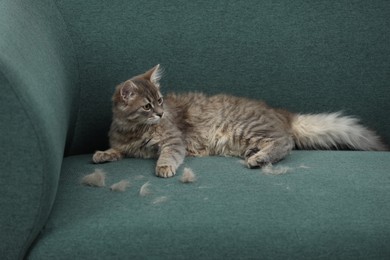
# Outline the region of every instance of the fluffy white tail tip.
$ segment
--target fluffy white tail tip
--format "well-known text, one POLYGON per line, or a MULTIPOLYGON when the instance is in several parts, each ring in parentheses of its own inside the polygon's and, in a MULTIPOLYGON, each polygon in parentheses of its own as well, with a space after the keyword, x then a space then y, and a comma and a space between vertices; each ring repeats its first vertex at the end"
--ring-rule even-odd
POLYGON ((379 136, 374 132, 360 124, 358 119, 348 116, 343 116, 339 111, 338 113, 303 115, 296 115, 292 122, 292 129, 295 143, 298 148, 305 149, 340 149, 347 148, 355 150, 380 151, 388 150, 386 146, 381 142, 379 136))

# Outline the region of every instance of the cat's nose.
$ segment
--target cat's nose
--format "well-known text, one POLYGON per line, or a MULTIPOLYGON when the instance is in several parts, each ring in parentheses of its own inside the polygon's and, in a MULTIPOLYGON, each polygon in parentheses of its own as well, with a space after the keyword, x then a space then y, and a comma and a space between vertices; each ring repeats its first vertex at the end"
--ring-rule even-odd
POLYGON ((157 117, 158 115, 161 119, 163 116, 164 112, 160 112, 162 113, 157 113, 157 117))

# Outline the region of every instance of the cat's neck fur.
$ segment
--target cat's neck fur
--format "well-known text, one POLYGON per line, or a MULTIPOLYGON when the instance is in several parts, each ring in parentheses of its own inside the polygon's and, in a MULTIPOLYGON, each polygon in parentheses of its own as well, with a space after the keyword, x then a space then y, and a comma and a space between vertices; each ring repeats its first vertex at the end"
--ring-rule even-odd
POLYGON ((116 118, 114 117, 111 128, 115 128, 118 133, 126 134, 126 135, 130 134, 136 136, 142 136, 144 132, 153 131, 155 127, 155 125, 153 125, 142 123, 133 122, 126 119, 120 118, 116 118))

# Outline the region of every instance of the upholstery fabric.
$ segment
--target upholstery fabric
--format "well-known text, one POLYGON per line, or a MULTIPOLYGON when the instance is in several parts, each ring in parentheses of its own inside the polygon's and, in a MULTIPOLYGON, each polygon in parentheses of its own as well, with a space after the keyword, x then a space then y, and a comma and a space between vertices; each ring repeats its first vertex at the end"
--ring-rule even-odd
POLYGON ((154 160, 129 159, 97 166, 89 163, 92 155, 73 156, 65 158, 56 203, 50 218, 37 243, 30 254, 29 259, 124 259, 362 259, 386 259, 390 254, 389 242, 390 208, 388 201, 390 180, 387 176, 390 163, 390 153, 342 152, 319 151, 315 152, 296 151, 281 164, 292 168, 292 172, 277 176, 264 175, 259 169, 247 169, 235 158, 210 157, 206 158, 187 158, 184 165, 179 171, 179 178, 184 166, 192 168, 198 180, 191 184, 182 184, 178 178, 163 179, 154 177, 154 160), (79 183, 83 176, 94 171, 96 166, 106 172, 106 188, 85 187, 79 183), (131 181, 131 187, 123 193, 110 191, 108 186, 124 179, 131 181), (151 183, 149 196, 139 197, 139 189, 146 182, 151 183))
POLYGON ((30 245, 46 221, 56 194, 65 145, 71 124, 75 119, 76 102, 78 93, 76 81, 77 73, 70 40, 66 35, 65 25, 52 1, 35 1, 5 0, 0 2, 0 154, 0 185, 1 189, 0 204, 0 259, 11 259, 22 258, 30 245))
POLYGON ((155 160, 126 159, 112 164, 92 165, 91 160, 93 150, 108 148, 107 132, 111 121, 111 95, 117 84, 160 63, 165 69, 162 92, 201 91, 212 94, 222 92, 265 100, 272 106, 307 113, 343 111, 361 118, 364 124, 376 130, 390 145, 390 72, 390 1, 316 1, 256 0, 238 1, 120 0, 102 1, 58 0, 1 0, 0 9, 0 259, 217 259, 389 259, 390 224, 389 152, 314 151, 295 151, 280 165, 290 167, 292 172, 277 176, 263 174, 258 170, 248 170, 235 158, 187 158, 179 173, 187 166, 192 168, 198 176, 197 183, 181 184, 179 178, 161 179, 153 176, 155 160), (99 167, 107 172, 106 188, 82 187, 80 178, 99 167), (123 179, 130 179, 132 186, 121 194, 110 191, 108 186, 123 179), (138 196, 141 185, 150 182, 151 194, 145 197, 138 196))

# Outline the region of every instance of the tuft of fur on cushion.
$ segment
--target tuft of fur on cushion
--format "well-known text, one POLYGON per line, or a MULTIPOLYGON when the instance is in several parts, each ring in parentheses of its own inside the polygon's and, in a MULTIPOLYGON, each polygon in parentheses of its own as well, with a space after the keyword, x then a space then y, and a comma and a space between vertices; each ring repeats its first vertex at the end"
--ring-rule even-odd
POLYGON ((267 166, 262 167, 262 172, 267 175, 280 175, 285 174, 293 170, 294 169, 290 167, 280 166, 274 166, 271 164, 265 165, 267 166))
POLYGON ((139 195, 143 197, 149 195, 151 192, 150 188, 150 184, 151 183, 147 182, 141 186, 139 193, 139 195))
POLYGON ((155 204, 160 204, 165 202, 169 199, 168 198, 167 196, 161 196, 156 198, 155 198, 152 203, 152 204, 157 205, 155 204))
POLYGON ((191 183, 196 181, 196 176, 192 169, 188 168, 184 168, 183 173, 180 179, 181 182, 184 183, 191 183))
POLYGON ((96 170, 92 173, 87 175, 82 178, 81 183, 88 186, 99 187, 104 187, 105 185, 105 173, 103 170, 99 169, 94 169, 96 170))
POLYGON ((114 185, 111 185, 110 189, 111 191, 120 192, 124 192, 129 186, 130 188, 130 182, 127 180, 122 180, 118 182, 113 184, 114 185))

